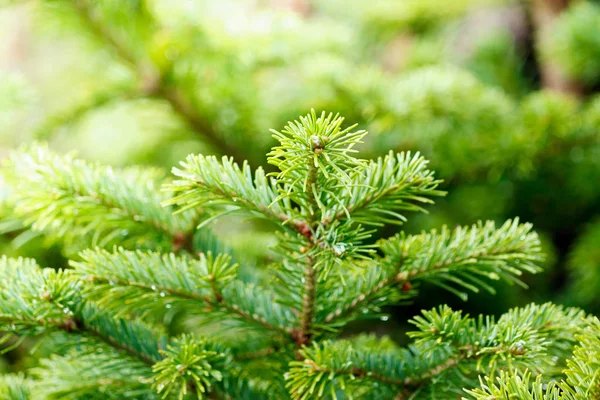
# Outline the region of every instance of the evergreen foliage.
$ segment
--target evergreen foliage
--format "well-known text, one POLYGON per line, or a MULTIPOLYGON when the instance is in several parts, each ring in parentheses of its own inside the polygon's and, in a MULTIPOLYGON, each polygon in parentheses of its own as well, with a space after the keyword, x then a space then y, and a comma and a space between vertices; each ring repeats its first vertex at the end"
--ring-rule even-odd
POLYGON ((53 154, 43 147, 18 150, 4 168, 16 186, 9 201, 29 229, 82 250, 74 255, 67 269, 40 268, 32 259, 3 257, 1 261, 0 326, 5 344, 16 336, 15 347, 26 338, 43 338, 55 342, 54 351, 27 372, 28 376, 5 376, 1 385, 8 398, 88 399, 217 398, 227 399, 398 398, 443 398, 494 394, 548 396, 552 393, 566 399, 587 399, 600 382, 596 373, 600 335, 599 321, 576 309, 545 304, 513 309, 498 318, 480 316, 476 319, 443 305, 412 319, 411 345, 403 348, 384 338, 364 336, 338 338, 343 327, 358 319, 380 317, 384 306, 397 305, 417 296, 420 282, 432 283, 466 298, 467 291, 495 290, 488 282, 499 280, 519 284, 522 272, 537 273, 542 259, 540 241, 530 225, 511 220, 497 228, 493 222, 410 235, 405 232, 373 242, 371 236, 384 225, 402 225, 408 213, 425 211, 424 205, 443 194, 421 155, 395 152, 371 162, 357 157, 355 149, 367 132, 343 126, 342 117, 312 112, 273 134, 278 141, 267 159, 278 170, 269 174, 226 157, 191 155, 174 170, 177 180, 165 182, 161 193, 155 171, 108 168, 53 154), (210 252, 190 241, 180 246, 182 232, 193 236, 194 224, 204 226, 231 212, 270 221, 279 236, 273 260, 267 262, 265 276, 254 283, 243 279, 230 254, 210 252), (530 384, 529 370, 543 375, 530 384), (544 391, 540 385, 559 380, 544 391))
POLYGON ((135 0, 8 0, 0 6, 0 48, 14 35, 19 71, 0 70, 0 154, 4 166, 0 180, 0 249, 9 256, 0 259, 0 343, 15 373, 0 376, 0 399, 248 399, 375 398, 380 399, 516 398, 584 400, 598 398, 600 331, 598 320, 578 309, 545 304, 507 308, 550 299, 599 313, 600 264, 599 243, 600 171, 600 30, 598 1, 455 0, 442 4, 437 0, 324 0, 271 2, 135 0), (358 125, 347 127, 336 115, 310 113, 269 136, 267 132, 313 107, 339 112, 358 125), (477 299, 460 307, 498 316, 472 316, 457 310, 455 297, 477 299), (423 307, 429 310, 411 319, 410 343, 402 345, 404 321, 423 307), (50 142, 10 152, 3 147, 32 139, 50 142), (5 34, 14 16, 25 21, 16 35, 5 34), (170 175, 155 167, 170 166, 191 153, 170 175), (56 149, 77 150, 78 156, 56 154, 56 149), (559 79, 558 85, 546 83, 547 73, 559 79), (272 3, 294 10, 274 10, 272 3), (376 331, 380 337, 357 332, 376 331))

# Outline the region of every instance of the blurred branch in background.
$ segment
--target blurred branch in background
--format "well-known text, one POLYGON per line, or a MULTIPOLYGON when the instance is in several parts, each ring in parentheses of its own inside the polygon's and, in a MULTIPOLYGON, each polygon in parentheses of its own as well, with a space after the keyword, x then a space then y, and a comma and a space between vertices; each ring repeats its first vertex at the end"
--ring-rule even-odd
MULTIPOLYGON (((535 38, 538 47, 542 48, 552 45, 560 16, 567 9, 572 0, 532 0, 531 10, 533 23, 535 28, 535 38)), ((582 90, 581 86, 567 75, 559 63, 551 58, 539 57, 540 69, 543 87, 561 92, 578 96, 582 90)))

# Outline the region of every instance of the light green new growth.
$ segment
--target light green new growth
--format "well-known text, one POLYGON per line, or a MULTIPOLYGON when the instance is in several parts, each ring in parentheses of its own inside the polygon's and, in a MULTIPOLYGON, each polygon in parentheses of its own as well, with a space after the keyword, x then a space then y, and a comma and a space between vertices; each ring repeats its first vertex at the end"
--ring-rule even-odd
POLYGON ((70 249, 81 249, 64 270, 42 269, 32 260, 3 258, 0 263, 0 329, 7 338, 43 337, 60 343, 57 352, 29 371, 27 378, 7 377, 2 384, 14 398, 30 398, 29 393, 42 393, 49 399, 287 399, 409 399, 472 395, 476 398, 497 378, 512 390, 513 374, 529 370, 545 375, 539 383, 562 378, 576 394, 580 386, 597 384, 600 378, 592 374, 598 325, 580 311, 546 304, 514 309, 497 319, 481 316, 475 319, 443 305, 410 321, 416 326, 410 347, 400 348, 388 339, 362 336, 340 340, 336 337, 346 325, 360 318, 380 316, 384 306, 398 305, 418 295, 417 284, 433 284, 466 298, 467 291, 495 291, 492 281, 520 282, 521 274, 539 272, 540 243, 531 226, 512 219, 497 227, 493 222, 480 222, 469 227, 443 228, 415 235, 402 233, 372 243, 373 230, 403 224, 409 212, 420 211, 442 193, 423 156, 411 153, 391 153, 372 161, 357 158, 356 147, 367 133, 344 127, 342 117, 313 112, 273 134, 279 142, 267 159, 278 170, 269 175, 226 157, 191 155, 173 172, 178 178, 158 191, 156 174, 134 170, 118 170, 52 154, 46 149, 26 149, 13 155, 5 170, 14 182, 10 203, 25 225, 70 249), (240 272, 247 262, 242 253, 232 257, 212 235, 194 235, 195 227, 213 223, 226 214, 250 216, 269 221, 279 239, 270 257, 260 261, 263 275, 250 282, 240 272), (479 377, 488 376, 480 389, 468 392, 462 389, 478 387, 479 377))

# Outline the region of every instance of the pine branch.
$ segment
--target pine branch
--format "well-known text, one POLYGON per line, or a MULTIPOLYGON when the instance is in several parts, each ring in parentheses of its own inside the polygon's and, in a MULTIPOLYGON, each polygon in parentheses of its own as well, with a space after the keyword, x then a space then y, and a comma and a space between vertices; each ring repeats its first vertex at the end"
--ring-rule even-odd
POLYGON ((308 399, 330 397, 336 399, 338 391, 351 392, 355 394, 357 398, 374 398, 372 391, 375 386, 386 390, 378 393, 378 398, 393 398, 395 393, 405 389, 412 391, 431 378, 450 366, 437 359, 425 359, 419 356, 415 349, 406 349, 382 350, 369 349, 365 351, 355 347, 348 341, 332 342, 327 341, 320 344, 314 344, 310 347, 304 347, 301 351, 304 360, 290 362, 290 369, 287 379, 287 386, 293 399, 303 400, 308 399))
POLYGON ((103 348, 102 351, 75 351, 63 356, 55 355, 42 359, 39 365, 30 371, 34 379, 34 393, 43 393, 46 399, 55 400, 68 398, 73 399, 141 399, 157 400, 161 398, 153 391, 148 383, 152 380, 152 369, 144 363, 126 356, 109 348, 103 348))
MULTIPOLYGON (((281 132, 273 131, 273 137, 280 142, 280 146, 275 146, 268 155, 268 162, 276 167, 281 171, 275 174, 280 184, 280 197, 289 199, 311 215, 324 214, 330 202, 335 201, 335 193, 340 186, 348 190, 352 183, 351 176, 365 165, 365 161, 351 156, 356 151, 352 148, 360 143, 366 132, 362 131, 352 132, 353 126, 342 129, 343 118, 338 115, 322 113, 318 118, 313 109, 310 114, 297 121, 291 122, 281 132)), ((313 220, 319 221, 318 217, 313 220)))
POLYGON ((301 350, 304 361, 291 361, 287 386, 294 400, 329 396, 336 398, 338 391, 355 393, 357 397, 373 398, 373 382, 377 382, 378 393, 377 398, 392 399, 399 393, 414 398, 429 398, 434 393, 438 396, 462 392, 462 386, 476 382, 477 374, 495 375, 497 371, 507 371, 524 366, 550 372, 562 352, 571 351, 576 342, 574 335, 585 322, 585 315, 580 311, 546 304, 539 306, 533 305, 520 309, 514 309, 501 317, 497 322, 491 317, 474 319, 451 310, 447 307, 425 312, 411 321, 420 329, 408 335, 415 339, 414 346, 406 349, 397 349, 385 343, 379 344, 377 339, 333 342, 323 342, 301 350))
POLYGON ((172 216, 172 210, 161 207, 161 201, 166 200, 166 196, 160 194, 157 184, 163 174, 157 170, 126 169, 120 170, 87 163, 68 156, 57 156, 41 146, 14 154, 7 166, 7 175, 15 185, 11 199, 14 203, 15 216, 24 219, 25 225, 72 246, 79 247, 86 241, 91 245, 109 246, 117 242, 127 246, 170 248, 175 245, 180 236, 187 236, 193 234, 195 212, 190 212, 172 216))
POLYGON ((418 203, 433 203, 426 196, 439 196, 445 193, 434 189, 441 181, 433 179, 433 172, 426 169, 427 161, 418 154, 404 153, 395 154, 391 152, 383 158, 372 161, 363 169, 359 170, 353 178, 350 191, 343 191, 340 197, 340 203, 328 209, 325 215, 323 223, 327 224, 336 220, 347 218, 357 223, 381 226, 387 223, 400 224, 407 220, 400 212, 409 211, 425 211, 418 203))
POLYGON ((0 378, 0 398, 7 400, 27 400, 31 399, 33 383, 30 379, 23 376, 23 374, 3 374, 0 378))
MULTIPOLYGON (((465 390, 471 397, 467 398, 463 396, 463 400, 473 399, 478 400, 486 400, 492 398, 513 398, 537 400, 556 400, 554 399, 576 400, 561 392, 555 381, 548 384, 543 383, 540 374, 533 380, 530 372, 520 373, 512 373, 503 371, 496 379, 488 377, 484 379, 480 379, 481 385, 481 389, 469 390, 465 390)), ((581 398, 578 400, 585 400, 581 398)))
POLYGON ((72 262, 75 274, 85 281, 92 282, 88 293, 106 308, 122 314, 133 312, 137 314, 158 316, 172 308, 183 308, 187 310, 212 311, 207 317, 221 319, 233 318, 287 337, 294 320, 290 312, 282 308, 275 302, 268 291, 236 280, 236 265, 229 263, 229 256, 221 255, 214 257, 211 253, 201 256, 199 260, 150 252, 133 252, 122 249, 116 249, 113 253, 101 250, 94 251, 88 250, 81 254, 82 262, 72 262))
POLYGON ((155 364, 152 369, 155 374, 153 388, 159 393, 164 393, 163 398, 176 393, 181 400, 190 392, 196 394, 199 398, 203 398, 203 394, 210 392, 214 383, 223 381, 222 371, 230 361, 226 352, 217 346, 204 340, 198 340, 185 335, 172 342, 162 353, 164 359, 155 364))
MULTIPOLYGON (((100 308, 81 297, 81 288, 67 272, 40 269, 32 260, 2 258, 0 262, 0 272, 4 274, 3 278, 19 278, 12 282, 3 280, 2 294, 6 296, 0 298, 3 318, 0 319, 0 331, 9 332, 19 335, 34 336, 57 331, 80 336, 76 352, 78 363, 100 363, 106 368, 100 371, 95 368, 83 383, 72 376, 73 371, 68 367, 72 361, 72 356, 51 358, 36 372, 45 377, 49 373, 55 376, 57 367, 64 376, 58 385, 56 380, 47 379, 47 391, 58 397, 66 383, 66 391, 87 393, 103 386, 120 386, 128 384, 127 391, 132 390, 130 386, 146 387, 145 380, 151 379, 152 366, 158 374, 155 378, 157 391, 161 392, 167 385, 169 365, 178 365, 176 350, 181 343, 177 340, 170 342, 167 336, 138 322, 117 318, 105 308, 100 308)), ((181 379, 190 379, 195 383, 192 390, 203 392, 211 383, 207 380, 197 381, 187 373, 179 372, 176 380, 170 379, 169 391, 179 390, 181 379)), ((206 341, 196 341, 188 337, 183 339, 188 347, 183 357, 192 361, 203 356, 201 349, 205 347, 206 341)), ((213 354, 219 359, 223 358, 222 352, 213 354)), ((210 376, 218 381, 218 371, 210 376)))
POLYGON ((325 317, 325 322, 330 323, 346 318, 360 308, 368 308, 382 304, 378 299, 389 292, 390 288, 399 286, 407 290, 412 289, 412 282, 425 281, 435 284, 466 299, 465 289, 477 292, 480 287, 494 294, 494 288, 484 280, 502 280, 523 285, 518 278, 524 271, 535 273, 540 269, 535 263, 541 259, 541 251, 539 241, 536 234, 531 232, 531 224, 521 224, 515 219, 496 229, 494 222, 480 223, 469 228, 461 227, 451 231, 445 227, 439 232, 435 231, 418 235, 400 234, 390 239, 380 241, 379 245, 385 256, 374 269, 364 276, 348 277, 350 287, 358 287, 362 290, 358 296, 354 295, 336 299, 337 309, 325 317))
POLYGON ((163 204, 168 205, 175 204, 181 206, 181 211, 192 208, 202 207, 214 211, 214 215, 206 223, 221 215, 227 214, 235 211, 244 211, 249 212, 254 216, 262 217, 277 223, 292 223, 291 208, 290 201, 277 201, 277 188, 274 182, 266 176, 263 169, 259 167, 253 175, 249 166, 245 161, 241 168, 232 159, 224 156, 220 162, 213 156, 191 155, 182 164, 182 169, 174 168, 173 172, 179 179, 164 188, 177 194, 179 194, 163 204))
POLYGON ((573 351, 572 356, 567 361, 567 367, 564 371, 566 375, 566 382, 561 383, 560 386, 564 393, 567 400, 600 399, 600 320, 596 317, 589 318, 589 326, 579 332, 576 336, 578 343, 573 351))
POLYGON ((77 328, 72 311, 81 297, 77 294, 80 290, 80 285, 73 281, 66 272, 47 269, 40 269, 34 260, 21 258, 12 259, 3 256, 0 260, 0 331, 25 336, 37 336, 58 329, 68 331, 77 328))

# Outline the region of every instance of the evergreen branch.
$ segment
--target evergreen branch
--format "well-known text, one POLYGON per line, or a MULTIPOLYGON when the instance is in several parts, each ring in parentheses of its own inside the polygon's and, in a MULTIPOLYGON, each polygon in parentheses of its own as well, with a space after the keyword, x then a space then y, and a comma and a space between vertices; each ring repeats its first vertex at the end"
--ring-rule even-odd
MULTIPOLYGON (((80 336, 80 344, 76 359, 81 363, 101 362, 108 369, 101 371, 95 370, 83 384, 75 379, 69 378, 69 371, 62 369, 61 373, 66 374, 59 384, 48 379, 48 384, 53 387, 47 390, 59 397, 62 392, 61 386, 67 385, 68 391, 86 393, 101 386, 123 385, 127 383, 144 387, 144 380, 136 376, 147 374, 146 381, 150 374, 149 367, 168 363, 170 354, 161 352, 165 349, 172 350, 168 345, 169 340, 165 335, 142 324, 124 319, 116 318, 105 310, 101 312, 96 306, 81 298, 81 288, 67 272, 40 269, 33 261, 24 259, 9 259, 5 257, 0 260, 0 271, 4 278, 16 277, 20 279, 8 281, 4 280, 6 287, 2 287, 3 296, 0 300, 3 315, 0 319, 0 330, 20 335, 35 336, 48 332, 59 331, 80 336), (106 346, 118 353, 106 352, 106 346), (116 368, 120 375, 114 375, 112 368, 116 368), (100 378, 103 383, 91 383, 100 378), (114 379, 106 378, 112 372, 114 379)), ((49 373, 48 368, 52 366, 58 368, 65 363, 70 364, 71 357, 49 359, 37 372, 42 375, 49 373)))
POLYGON ((41 147, 14 154, 7 166, 7 174, 14 183, 15 189, 12 196, 15 206, 15 215, 24 219, 24 223, 35 230, 44 232, 70 245, 80 243, 84 237, 93 245, 107 246, 117 242, 130 246, 148 247, 153 246, 170 248, 179 235, 189 235, 193 230, 194 213, 190 212, 175 216, 159 204, 166 198, 159 192, 156 181, 163 176, 158 170, 127 169, 121 170, 91 164, 66 156, 60 157, 41 147))
MULTIPOLYGON (((533 380, 529 371, 522 373, 502 371, 496 378, 490 377, 480 378, 481 388, 473 390, 464 390, 470 395, 469 399, 473 399, 478 400, 514 398, 519 399, 544 400, 554 400, 558 399, 575 400, 578 398, 571 398, 562 392, 555 382, 551 382, 548 384, 542 383, 542 376, 539 375, 533 380)), ((468 400, 465 396, 462 400, 468 400)), ((577 400, 584 400, 583 397, 577 400)))
POLYGON ((361 287, 360 295, 336 300, 338 308, 325 317, 325 322, 330 323, 348 316, 360 307, 369 307, 379 303, 380 294, 388 293, 391 287, 399 286, 406 290, 411 290, 413 281, 424 281, 433 283, 466 299, 465 289, 477 292, 480 287, 494 294, 494 288, 483 279, 496 280, 502 279, 510 283, 524 284, 517 278, 524 271, 535 273, 540 270, 536 263, 541 260, 541 251, 538 236, 531 231, 531 224, 520 224, 517 219, 508 221, 496 230, 494 222, 480 223, 469 228, 461 227, 451 231, 444 226, 440 232, 423 233, 418 235, 406 235, 402 233, 390 239, 380 241, 379 245, 385 256, 374 270, 363 276, 349 277, 351 285, 361 287))
POLYGON ((585 322, 585 315, 580 311, 546 304, 539 306, 533 305, 520 309, 514 309, 501 317, 497 322, 492 318, 469 318, 444 306, 439 309, 424 312, 422 317, 417 317, 412 321, 420 330, 408 334, 416 339, 414 347, 406 349, 396 349, 385 343, 377 345, 377 339, 355 341, 325 342, 301 349, 303 361, 291 361, 287 385, 293 399, 321 398, 327 396, 335 398, 338 391, 351 392, 358 397, 373 398, 373 393, 367 392, 375 386, 366 382, 377 382, 380 391, 377 398, 391 399, 399 392, 413 398, 428 398, 434 393, 438 396, 461 392, 463 386, 474 382, 479 374, 495 375, 497 371, 505 371, 524 366, 546 370, 556 363, 559 353, 573 347, 576 341, 574 335, 585 322))
POLYGON ((228 355, 221 349, 202 339, 195 339, 190 336, 185 335, 174 340, 162 353, 164 358, 153 366, 154 377, 153 388, 159 393, 164 393, 163 399, 173 393, 178 395, 179 400, 183 399, 189 392, 196 394, 200 400, 204 394, 210 392, 214 383, 222 381, 223 377, 221 370, 230 362, 228 355))
POLYGON ((67 399, 130 399, 134 400, 142 398, 150 400, 158 400, 159 396, 152 390, 149 384, 152 379, 152 369, 144 363, 126 356, 110 348, 103 348, 102 351, 83 349, 72 351, 63 356, 55 355, 40 360, 40 364, 31 370, 32 375, 35 379, 33 386, 34 393, 43 393, 46 399, 52 400, 67 399))
POLYGON ((166 190, 179 194, 163 204, 168 205, 176 204, 181 206, 181 211, 201 207, 220 211, 216 216, 238 210, 247 211, 254 215, 279 223, 291 221, 291 216, 287 210, 291 209, 290 201, 277 201, 277 188, 274 182, 267 178, 262 168, 257 168, 253 179, 250 167, 245 161, 241 168, 230 158, 224 156, 220 162, 215 156, 190 155, 182 164, 182 169, 174 168, 173 173, 181 179, 166 186, 166 190))
POLYGON ((229 263, 229 256, 221 255, 215 257, 210 253, 201 255, 199 260, 150 252, 133 252, 122 249, 117 249, 112 253, 102 250, 86 251, 81 254, 82 262, 72 262, 75 274, 83 279, 94 283, 89 288, 89 293, 105 307, 123 314, 132 312, 156 316, 174 307, 192 308, 196 307, 200 310, 211 310, 210 318, 232 318, 288 336, 293 319, 290 313, 276 304, 268 291, 235 280, 236 274, 236 265, 229 263))
POLYGON ((0 377, 0 398, 7 400, 27 400, 31 399, 33 383, 30 379, 23 376, 20 372, 19 374, 2 374, 0 377))
POLYGON ((73 281, 66 272, 39 268, 34 260, 19 258, 13 259, 3 256, 0 260, 0 310, 0 331, 25 336, 37 336, 58 329, 69 331, 77 328, 72 311, 79 300, 80 285, 73 281))
POLYGON ((286 198, 297 204, 311 216, 324 213, 330 203, 335 201, 335 195, 341 185, 347 190, 352 181, 351 177, 354 172, 365 165, 365 161, 352 157, 350 153, 357 152, 352 148, 360 143, 366 132, 362 131, 352 132, 354 125, 344 129, 340 128, 344 119, 336 115, 322 113, 319 118, 313 110, 310 115, 300 117, 299 121, 290 122, 286 128, 280 132, 273 130, 273 137, 280 142, 280 146, 275 146, 268 155, 268 162, 278 168, 280 172, 274 174, 281 185, 280 190, 280 198, 286 198))
MULTIPOLYGON (((480 277, 492 280, 502 279, 525 286, 517 277, 523 272, 536 273, 541 269, 535 264, 542 260, 540 243, 537 234, 531 231, 533 225, 526 223, 522 225, 517 218, 505 222, 501 227, 496 228, 494 222, 479 223, 470 227, 458 227, 452 231, 444 227, 439 233, 435 231, 412 236, 401 234, 391 239, 380 242, 380 247, 386 256, 387 262, 400 266, 398 278, 404 280, 417 279, 431 282, 452 290, 443 282, 450 281, 460 287, 477 292, 478 285, 494 294, 493 288, 481 281, 480 277)), ((454 292, 464 297, 459 290, 454 292)))
POLYGON ((307 257, 304 272, 304 283, 300 322, 300 329, 296 340, 298 345, 304 345, 309 343, 311 339, 315 312, 315 305, 317 290, 317 276, 314 266, 314 261, 311 257, 307 257))
POLYGON ((53 331, 78 332, 100 339, 110 345, 131 354, 151 364, 158 355, 160 336, 143 326, 129 321, 115 319, 94 307, 81 297, 82 286, 69 271, 65 271, 39 268, 33 260, 19 258, 15 259, 4 257, 0 259, 0 278, 2 292, 0 296, 0 330, 23 336, 38 336, 44 333, 53 331))
POLYGON ((231 363, 228 367, 218 391, 226 400, 276 400, 289 398, 283 382, 283 374, 285 371, 279 360, 275 360, 271 358, 254 362, 249 364, 243 364, 231 363))
POLYGON ((500 317, 497 322, 491 317, 480 316, 476 319, 465 316, 459 311, 454 312, 447 306, 428 311, 423 311, 423 316, 418 316, 410 321, 420 330, 408 333, 409 337, 415 339, 415 345, 422 351, 429 353, 454 353, 463 354, 467 357, 490 357, 489 361, 480 363, 493 371, 498 364, 507 364, 512 368, 512 361, 526 361, 529 367, 542 368, 555 363, 554 357, 575 344, 574 334, 585 321, 585 313, 576 309, 567 309, 547 303, 542 305, 533 304, 522 308, 515 308, 500 317))
POLYGON ((91 304, 87 304, 80 310, 76 312, 76 319, 77 329, 96 340, 104 343, 136 359, 141 361, 147 365, 151 366, 162 358, 160 354, 161 350, 165 348, 168 342, 168 338, 164 333, 143 324, 119 318, 103 311, 99 312, 99 307, 91 304))
POLYGON ((575 309, 567 309, 547 303, 542 305, 532 305, 522 308, 516 308, 501 316, 497 321, 492 317, 480 317, 476 319, 465 316, 460 312, 454 312, 445 306, 429 311, 424 311, 422 317, 417 317, 410 321, 418 327, 419 331, 409 332, 409 336, 416 339, 415 344, 421 353, 429 357, 446 356, 457 361, 457 367, 462 366, 462 370, 450 370, 446 371, 457 376, 447 376, 442 380, 432 383, 437 390, 451 390, 457 393, 462 385, 474 385, 473 378, 478 373, 494 377, 497 372, 525 368, 531 368, 539 372, 553 373, 560 365, 560 360, 570 353, 576 343, 575 333, 580 331, 587 323, 583 311, 575 309), (453 382, 454 387, 449 387, 448 382, 453 382))
POLYGON ((377 398, 393 398, 397 392, 414 392, 447 369, 454 367, 459 361, 443 357, 422 358, 416 348, 398 349, 359 349, 348 341, 326 342, 301 349, 303 361, 291 361, 287 381, 287 386, 293 399, 303 400, 328 396, 337 399, 336 391, 352 392, 359 398, 373 398, 372 387, 378 387, 380 391, 377 398))
POLYGON ((595 399, 600 398, 600 320, 596 317, 590 317, 588 326, 575 335, 578 342, 573 351, 572 355, 567 361, 567 367, 564 372, 566 376, 566 380, 560 384, 566 400, 574 400, 595 399))
POLYGON ((426 196, 439 196, 445 193, 434 189, 442 181, 434 180, 432 171, 426 169, 427 161, 418 154, 404 153, 395 154, 391 152, 384 157, 370 162, 365 168, 358 171, 354 177, 349 191, 343 191, 340 197, 340 202, 327 210, 323 223, 327 224, 338 219, 348 218, 355 222, 370 225, 382 225, 386 223, 400 224, 406 221, 405 217, 398 212, 407 211, 425 211, 418 203, 432 203, 426 196))

